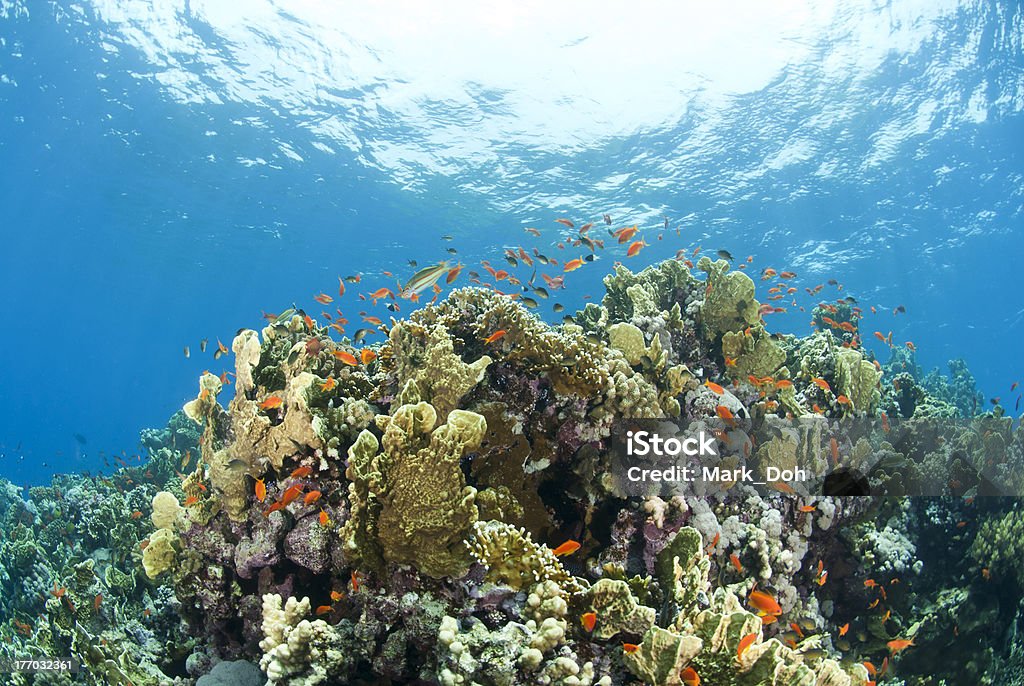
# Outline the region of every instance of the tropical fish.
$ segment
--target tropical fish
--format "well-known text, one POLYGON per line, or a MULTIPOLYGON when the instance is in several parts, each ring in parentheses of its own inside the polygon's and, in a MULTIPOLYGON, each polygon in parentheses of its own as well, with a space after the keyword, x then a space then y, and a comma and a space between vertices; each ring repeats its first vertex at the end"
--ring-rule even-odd
POLYGON ((464 267, 461 263, 448 270, 445 281, 446 281, 446 284, 450 284, 454 282, 457 278, 461 272, 464 267))
POLYGON ((907 648, 915 645, 912 639, 897 639, 889 641, 886 645, 889 649, 891 654, 895 654, 907 648))
POLYGON ((581 623, 583 627, 587 632, 591 632, 595 628, 597 620, 597 616, 595 612, 586 612, 581 617, 581 623))
POLYGON ((309 476, 312 472, 312 468, 308 466, 300 466, 291 473, 289 478, 297 479, 298 478, 303 478, 309 476))
POLYGON ((568 219, 563 218, 559 218, 554 220, 555 221, 571 229, 575 227, 574 223, 568 219))
POLYGON ((626 256, 629 257, 636 256, 642 249, 648 245, 644 240, 640 240, 635 242, 631 244, 627 250, 626 256))
POLYGON ((316 295, 312 298, 319 303, 324 304, 329 304, 333 302, 333 298, 326 294, 322 292, 316 295))
POLYGON ((269 517, 269 515, 284 508, 285 504, 280 501, 276 501, 266 510, 264 511, 264 515, 269 517))
POLYGON ((333 609, 331 605, 321 605, 316 608, 315 613, 317 616, 321 616, 330 613, 333 609))
POLYGON ((639 645, 630 643, 623 643, 623 651, 627 654, 631 654, 636 653, 639 649, 639 645))
POLYGON ((704 386, 706 387, 714 393, 718 395, 724 395, 724 388, 716 383, 710 382, 710 380, 705 380, 704 386))
POLYGON ((103 594, 97 594, 94 599, 94 611, 98 611, 100 609, 103 599, 103 594))
POLYGON ((743 573, 743 568, 741 563, 737 555, 733 553, 729 557, 731 563, 738 573, 743 573))
POLYGON ((526 227, 525 226, 524 231, 536 237, 540 237, 541 233, 538 229, 530 227, 526 227))
POLYGON ((190 349, 188 345, 184 346, 184 356, 186 359, 190 358, 190 349))
POLYGON ((332 351, 332 355, 337 359, 343 363, 350 366, 358 366, 359 363, 355 356, 346 351, 332 351))
POLYGON ((744 653, 753 643, 757 637, 757 633, 751 633, 742 637, 737 648, 737 659, 740 659, 744 653))
POLYGON ((719 249, 716 253, 718 257, 733 262, 734 258, 729 251, 723 249, 719 249))
POLYGON ((275 410, 285 403, 285 402, 280 395, 271 395, 271 396, 259 403, 259 410, 275 410))
POLYGON ((282 507, 284 507, 296 500, 304 488, 302 484, 295 484, 284 491, 279 501, 282 507))
POLYGON ((574 540, 568 540, 551 551, 556 556, 565 556, 576 552, 581 547, 580 543, 574 540))
POLYGON ((255 485, 255 496, 258 502, 264 502, 267 494, 265 483, 263 479, 257 479, 255 485))
POLYGON ((564 272, 570 272, 580 268, 583 264, 582 258, 578 258, 569 261, 564 264, 563 269, 564 272))
POLYGON ((325 527, 329 525, 330 520, 328 514, 322 509, 319 514, 319 521, 320 525, 325 527))
POLYGON ((439 279, 446 275, 449 271, 450 267, 448 262, 442 262, 435 265, 422 268, 409 279, 402 288, 402 292, 408 297, 409 294, 422 292, 437 283, 439 279))
POLYGON ((327 392, 333 391, 337 384, 337 383, 333 376, 331 376, 325 381, 320 385, 321 390, 327 392))
POLYGON ((554 304, 552 308, 555 313, 559 313, 564 311, 564 309, 565 309, 563 305, 559 303, 554 303, 554 304))
POLYGON ((377 355, 372 349, 367 348, 363 348, 360 353, 360 359, 364 365, 368 365, 376 359, 377 355))
POLYGON ((831 388, 829 384, 826 380, 815 377, 811 377, 811 382, 823 390, 830 392, 831 388))
POLYGON ((624 227, 612 233, 612 236, 616 237, 620 245, 631 240, 638 232, 638 226, 635 225, 631 227, 624 227))
POLYGON ((839 628, 839 635, 840 637, 845 636, 849 629, 849 623, 845 624, 839 628))
POLYGON ((494 332, 489 336, 483 339, 483 342, 487 344, 493 343, 505 336, 507 333, 507 331, 502 329, 494 332))
POLYGON ((782 608, 773 597, 769 594, 759 590, 753 590, 747 599, 751 606, 767 614, 771 614, 778 615, 782 613, 782 608))
POLYGON ((700 676, 694 668, 688 666, 682 670, 680 677, 684 686, 698 686, 701 682, 700 676))
POLYGON ((204 338, 200 340, 200 352, 205 353, 208 343, 208 338, 204 338))
POLYGON ((309 505, 313 504, 319 500, 322 494, 320 490, 313 490, 306 494, 304 498, 304 505, 309 505))

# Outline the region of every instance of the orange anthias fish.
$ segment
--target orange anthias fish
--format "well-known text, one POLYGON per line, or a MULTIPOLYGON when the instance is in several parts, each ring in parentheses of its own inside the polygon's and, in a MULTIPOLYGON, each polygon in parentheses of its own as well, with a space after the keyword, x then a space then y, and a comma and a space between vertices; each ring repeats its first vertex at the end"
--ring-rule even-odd
POLYGON ((331 612, 333 608, 329 605, 324 605, 316 607, 315 613, 317 616, 321 616, 327 614, 331 612))
POLYGON ((302 466, 297 468, 290 474, 290 478, 303 478, 309 476, 312 472, 312 468, 308 466, 302 466))
POLYGON ((626 256, 631 257, 636 256, 642 249, 648 245, 644 240, 640 240, 635 242, 631 244, 627 250, 626 256))
POLYGON ((564 218, 559 218, 554 220, 557 222, 571 229, 575 228, 575 224, 571 220, 564 218))
POLYGON ((718 395, 724 395, 724 388, 721 386, 708 380, 707 379, 703 385, 714 393, 718 395))
POLYGON ((576 258, 565 263, 563 267, 563 272, 570 272, 580 268, 583 264, 582 258, 576 258))
POLYGON ((330 594, 331 599, 335 602, 340 601, 344 597, 344 593, 336 590, 332 590, 330 594))
POLYGON ((842 405, 848 405, 853 404, 848 397, 844 395, 840 395, 836 397, 836 402, 842 405))
POLYGON ((351 571, 351 578, 352 592, 354 593, 358 591, 360 585, 358 573, 355 571, 351 571))
POLYGON ((494 332, 489 336, 483 339, 483 342, 487 344, 493 343, 505 336, 507 333, 507 331, 502 329, 494 332))
POLYGON ((457 278, 461 272, 463 268, 463 264, 459 264, 448 271, 446 278, 446 284, 450 284, 454 282, 457 278))
POLYGON ((297 484, 288 488, 282 495, 279 502, 283 507, 288 505, 298 498, 304 488, 302 484, 297 484))
POLYGON ((730 554, 729 559, 732 564, 738 573, 743 573, 743 568, 741 562, 736 554, 730 554))
POLYGON ((839 628, 839 635, 840 637, 845 636, 849 629, 849 623, 845 624, 839 628))
POLYGON ((723 405, 719 405, 716 409, 716 413, 718 417, 724 420, 731 425, 734 424, 735 419, 734 415, 729 408, 723 405))
POLYGON ((282 407, 283 403, 283 399, 279 396, 273 395, 261 402, 259 406, 261 410, 276 409, 282 407))
POLYGON ((793 387, 793 383, 791 381, 783 379, 776 382, 775 385, 776 389, 791 388, 793 387))
POLYGON ((782 608, 771 595, 762 591, 756 590, 751 592, 748 601, 750 605, 758 610, 769 614, 778 615, 782 613, 782 608))
POLYGON ((102 604, 103 598, 103 594, 97 594, 94 599, 94 611, 98 611, 102 604))
POLYGON ((321 292, 312 298, 319 303, 324 304, 329 304, 333 302, 333 298, 326 294, 321 292))
POLYGON ((697 686, 701 683, 700 676, 693 667, 687 667, 681 671, 680 675, 682 682, 685 686, 697 686))
POLYGON ((369 294, 369 298, 374 301, 387 297, 395 298, 393 292, 389 288, 383 287, 369 294))
POLYGON ((623 643, 623 651, 627 654, 631 654, 636 653, 639 649, 639 645, 630 643, 623 643))
POLYGON ((322 509, 319 514, 319 522, 322 526, 326 527, 330 523, 330 519, 327 513, 322 509))
POLYGON ((361 360, 364 365, 368 365, 376 359, 377 355, 373 350, 368 348, 365 348, 361 350, 360 356, 361 360))
POLYGON ((915 645, 912 639, 897 639, 890 641, 886 644, 892 654, 895 654, 907 648, 915 645))
POLYGON ((304 504, 308 506, 313 504, 319 500, 322 494, 320 490, 313 490, 306 494, 304 498, 304 504))
POLYGON ((815 505, 805 505, 800 507, 799 506, 799 511, 804 513, 808 513, 813 512, 817 509, 815 505))
POLYGON ((740 659, 744 653, 753 643, 757 637, 757 633, 750 633, 741 638, 737 648, 737 659, 740 659))
POLYGON ((359 362, 354 355, 346 351, 333 351, 332 354, 336 359, 349 366, 358 366, 359 362))
POLYGON ((333 376, 332 376, 320 385, 321 390, 327 392, 333 391, 337 384, 337 383, 333 376))
POLYGON ((591 632, 595 628, 597 620, 597 616, 595 612, 586 612, 581 617, 581 623, 583 627, 587 632, 591 632))
POLYGON ((267 494, 265 483, 263 479, 258 479, 255 484, 255 495, 258 502, 264 502, 267 494))
POLYGON ((568 540, 553 550, 552 553, 556 556, 564 556, 572 554, 581 548, 581 544, 574 540, 568 540))
POLYGON ((186 507, 199 503, 199 498, 196 496, 190 496, 185 499, 183 505, 186 507))
POLYGON ((831 387, 827 381, 823 379, 815 377, 812 377, 811 380, 813 384, 826 391, 831 391, 831 387))
POLYGON ((839 465, 839 450, 837 441, 835 437, 830 437, 830 446, 833 463, 835 465, 839 465))
POLYGON ((268 509, 264 511, 264 515, 269 517, 269 515, 280 510, 284 508, 285 504, 280 501, 276 501, 268 509))

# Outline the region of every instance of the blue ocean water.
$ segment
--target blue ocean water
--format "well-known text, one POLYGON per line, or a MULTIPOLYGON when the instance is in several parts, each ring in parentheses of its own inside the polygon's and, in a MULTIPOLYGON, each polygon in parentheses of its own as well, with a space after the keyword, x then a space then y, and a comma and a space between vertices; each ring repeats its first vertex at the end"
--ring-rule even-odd
POLYGON ((600 279, 618 259, 635 269, 697 248, 754 257, 752 273, 767 267, 798 272, 799 305, 770 319, 772 330, 807 333, 811 300, 802 290, 834 278, 867 309, 864 345, 887 357, 869 332, 879 330, 916 344, 918 363, 927 369, 964 357, 984 394, 1014 404, 1009 384, 1024 377, 1024 309, 1018 263, 1024 252, 1024 46, 1024 18, 1017 2, 742 3, 729 9, 663 8, 653 15, 583 4, 458 7, 448 12, 411 4, 340 8, 305 2, 232 3, 99 1, 41 3, 1 1, 0 6, 0 281, 6 323, 0 341, 0 374, 6 399, 0 418, 0 474, 20 483, 39 483, 55 471, 99 470, 102 452, 135 454, 140 428, 160 425, 195 392, 198 373, 230 369, 212 355, 218 339, 229 345, 238 327, 260 327, 262 311, 279 312, 294 303, 316 314, 315 293, 336 293, 338 275, 362 274, 342 308, 354 327, 366 305, 351 297, 411 276, 410 258, 423 265, 448 259, 478 270, 485 259, 502 269, 504 247, 535 247, 564 262, 586 250, 556 247, 567 233, 555 218, 598 222, 608 212, 615 228, 639 223, 651 245, 631 259, 611 238, 596 262, 568 275, 562 302, 570 311, 601 292, 600 279))

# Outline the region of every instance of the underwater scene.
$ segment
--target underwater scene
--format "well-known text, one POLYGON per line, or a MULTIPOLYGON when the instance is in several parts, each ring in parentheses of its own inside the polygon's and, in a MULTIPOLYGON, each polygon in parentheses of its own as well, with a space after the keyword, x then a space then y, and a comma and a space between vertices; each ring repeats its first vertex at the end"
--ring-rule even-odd
POLYGON ((802 0, 656 3, 320 2, 313 0, 0 0, 0 288, 5 306, 0 362, 0 684, 154 686, 1024 686, 1024 290, 1024 6, 1015 0, 802 0))

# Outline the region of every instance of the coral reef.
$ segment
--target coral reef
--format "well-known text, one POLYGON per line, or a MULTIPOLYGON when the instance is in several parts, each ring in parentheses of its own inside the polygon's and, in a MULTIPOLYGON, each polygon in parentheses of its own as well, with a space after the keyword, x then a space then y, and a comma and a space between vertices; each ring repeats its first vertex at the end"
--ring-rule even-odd
POLYGON ((256 682, 255 669, 274 685, 381 684, 625 686, 682 684, 696 674, 703 684, 863 686, 879 664, 906 684, 954 683, 959 669, 975 683, 991 683, 1022 651, 981 640, 986 628, 998 625, 1012 647, 1021 609, 1004 599, 1020 597, 1022 519, 1015 503, 988 496, 1022 492, 1024 431, 999 411, 980 416, 974 383, 964 365, 951 365, 953 377, 923 376, 910 353, 900 351, 884 366, 858 346, 860 312, 849 303, 821 304, 813 315, 817 331, 803 338, 770 333, 752 279, 723 260, 700 259, 701 281, 678 259, 633 273, 620 265, 605 279, 606 295, 553 328, 514 299, 484 288, 462 288, 386 326, 384 343, 361 350, 298 310, 285 312, 259 331, 244 329, 233 340, 235 395, 222 406, 226 376, 201 375, 198 394, 161 429, 142 433, 147 457, 124 462, 111 476, 64 475, 27 493, 0 481, 0 659, 35 654, 73 654, 84 666, 83 684, 179 685, 256 682), (700 466, 757 475, 708 483, 651 483, 623 489, 622 434, 646 421, 711 438, 715 451, 700 466), (966 664, 941 668, 943 681, 929 680, 955 632, 985 648, 966 664), (826 488, 836 473, 878 497, 928 491, 932 499, 851 498, 826 488), (769 475, 800 468, 813 476, 803 485, 769 475), (895 652, 890 643, 912 639, 913 645, 895 652))

